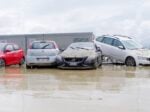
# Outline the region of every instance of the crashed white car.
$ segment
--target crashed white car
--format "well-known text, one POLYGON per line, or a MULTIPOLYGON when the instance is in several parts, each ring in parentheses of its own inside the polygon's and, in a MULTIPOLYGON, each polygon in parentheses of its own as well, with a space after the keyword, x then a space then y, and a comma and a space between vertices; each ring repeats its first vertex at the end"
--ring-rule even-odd
POLYGON ((97 46, 101 47, 102 53, 105 56, 110 57, 110 58, 115 60, 119 62, 121 62, 127 65, 128 66, 146 65, 150 65, 150 50, 146 49, 143 48, 142 45, 141 45, 137 42, 131 38, 130 37, 117 35, 112 36, 108 35, 104 35, 99 37, 94 40, 97 46))
POLYGON ((33 42, 32 42, 30 47, 27 51, 26 60, 26 68, 31 68, 35 66, 45 66, 56 65, 56 58, 59 52, 59 50, 55 42, 53 41, 35 41, 33 42))
POLYGON ((97 69, 96 68, 102 65, 102 60, 101 55, 102 57, 101 49, 98 47, 92 42, 76 42, 78 43, 73 43, 64 51, 59 55, 57 59, 57 63, 59 68, 63 68, 80 69, 84 69, 82 68, 86 69, 91 68, 97 69))

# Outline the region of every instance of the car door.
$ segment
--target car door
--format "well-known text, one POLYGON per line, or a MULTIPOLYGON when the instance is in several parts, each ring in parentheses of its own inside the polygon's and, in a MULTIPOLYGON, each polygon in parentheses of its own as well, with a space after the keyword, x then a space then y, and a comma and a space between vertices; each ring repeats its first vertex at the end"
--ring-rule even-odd
POLYGON ((5 56, 5 60, 7 65, 10 65, 14 63, 14 54, 13 49, 14 51, 13 46, 14 45, 9 44, 5 46, 4 50, 5 56))
POLYGON ((116 39, 114 39, 112 45, 112 49, 113 53, 112 51, 112 57, 117 60, 120 61, 124 62, 126 54, 126 51, 124 45, 122 44, 120 40, 116 39))
POLYGON ((22 56, 22 51, 19 47, 18 45, 14 44, 13 43, 14 52, 13 50, 14 54, 14 63, 17 64, 22 60, 20 59, 24 56, 22 56))
POLYGON ((111 57, 111 55, 113 51, 112 50, 112 46, 113 38, 106 37, 105 36, 101 42, 101 48, 103 55, 110 57, 111 57))

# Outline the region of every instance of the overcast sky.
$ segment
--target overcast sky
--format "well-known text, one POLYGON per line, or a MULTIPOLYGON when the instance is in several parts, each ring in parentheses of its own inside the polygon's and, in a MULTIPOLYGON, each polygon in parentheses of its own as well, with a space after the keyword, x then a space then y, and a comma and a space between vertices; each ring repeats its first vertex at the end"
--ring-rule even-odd
POLYGON ((0 0, 0 34, 15 34, 38 33, 51 33, 74 32, 94 32, 95 36, 106 34, 119 34, 131 36, 137 39, 142 42, 144 41, 146 45, 150 44, 149 39, 150 41, 150 0, 0 0))

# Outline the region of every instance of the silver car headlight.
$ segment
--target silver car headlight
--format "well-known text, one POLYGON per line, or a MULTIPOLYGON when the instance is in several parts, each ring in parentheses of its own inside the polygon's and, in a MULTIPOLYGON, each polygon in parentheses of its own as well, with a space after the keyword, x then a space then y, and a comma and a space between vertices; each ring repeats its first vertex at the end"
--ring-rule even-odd
POLYGON ((147 60, 148 58, 147 57, 139 56, 138 55, 138 59, 141 60, 147 60))

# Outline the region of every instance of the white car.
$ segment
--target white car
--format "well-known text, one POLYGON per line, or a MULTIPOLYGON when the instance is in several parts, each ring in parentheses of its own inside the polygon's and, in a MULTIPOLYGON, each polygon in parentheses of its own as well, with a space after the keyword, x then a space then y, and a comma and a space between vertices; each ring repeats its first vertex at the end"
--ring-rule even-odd
POLYGON ((56 63, 56 58, 59 52, 59 50, 55 42, 53 41, 36 41, 32 42, 30 47, 27 51, 26 60, 26 68, 32 68, 34 66, 46 66, 55 65, 56 63))
POLYGON ((150 65, 150 50, 146 49, 143 48, 142 45, 141 45, 133 39, 129 37, 125 36, 116 35, 112 36, 108 35, 104 35, 104 36, 97 37, 94 41, 98 47, 99 46, 101 48, 102 52, 103 55, 111 58, 112 59, 117 60, 115 61, 121 62, 127 65, 128 66, 146 65, 150 65))

